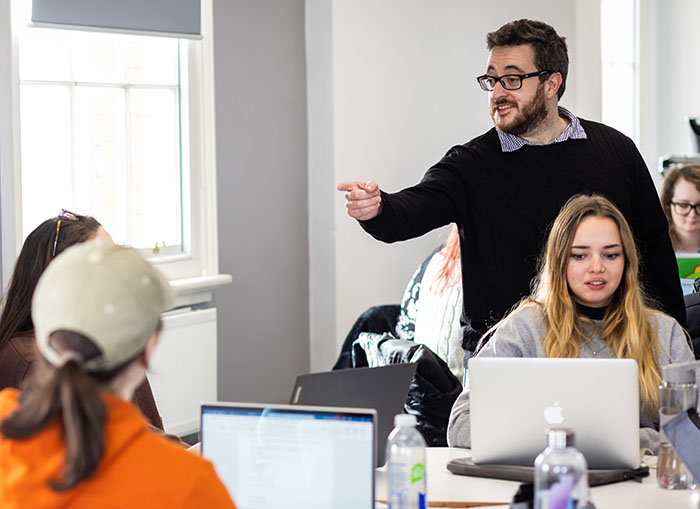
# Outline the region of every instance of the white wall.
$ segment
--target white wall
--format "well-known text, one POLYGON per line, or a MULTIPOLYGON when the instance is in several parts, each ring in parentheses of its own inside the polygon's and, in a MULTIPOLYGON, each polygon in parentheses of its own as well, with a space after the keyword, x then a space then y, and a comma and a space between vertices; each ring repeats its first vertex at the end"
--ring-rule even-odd
POLYGON ((700 3, 695 0, 640 0, 640 110, 641 116, 640 149, 659 187, 662 180, 657 171, 659 157, 665 155, 682 155, 691 152, 690 131, 685 116, 700 116, 700 95, 699 91, 700 70, 698 53, 697 28, 700 17, 700 3))
POLYGON ((337 353, 335 337, 336 309, 335 304, 335 279, 336 267, 335 244, 335 217, 333 213, 336 199, 334 161, 333 88, 333 42, 332 3, 328 1, 307 0, 305 6, 305 24, 308 125, 308 186, 309 192, 308 215, 309 241, 309 300, 310 366, 316 371, 329 369, 331 361, 337 353))
POLYGON ((341 193, 336 192, 332 203, 328 198, 335 182, 374 179, 387 191, 395 191, 418 182, 427 168, 440 159, 452 145, 461 144, 491 127, 486 94, 479 89, 474 77, 484 72, 487 58, 485 35, 509 21, 524 17, 546 21, 568 39, 571 61, 570 78, 562 104, 584 117, 598 119, 600 114, 600 87, 591 86, 600 67, 599 21, 599 6, 582 0, 494 1, 484 4, 454 0, 331 0, 307 0, 307 56, 309 103, 309 201, 311 255, 310 276, 311 370, 329 369, 346 334, 356 317, 370 305, 397 303, 416 265, 447 235, 438 231, 419 239, 392 245, 381 244, 363 232, 356 222, 346 216, 341 193), (313 259, 326 259, 320 267, 313 259), (335 300, 330 310, 329 299, 335 300))
POLYGON ((655 77, 658 89, 658 155, 667 154, 685 154, 690 151, 689 138, 689 129, 684 117, 700 115, 700 63, 698 33, 700 14, 700 3, 696 0, 663 0, 658 9, 658 32, 656 37, 658 42, 658 53, 664 57, 659 59, 655 77))
MULTIPOLYGON (((13 134, 14 125, 18 117, 18 91, 11 79, 11 69, 16 69, 17 61, 13 58, 12 45, 12 37, 10 0, 0 0, 0 60, 2 64, 0 68, 0 131, 0 169, 3 185, 0 191, 0 210, 3 216, 0 222, 3 226, 0 238, 0 246, 6 246, 5 252, 14 253, 16 244, 15 229, 19 224, 19 218, 13 213, 17 206, 15 199, 18 194, 16 188, 18 184, 14 177, 13 169, 16 162, 14 157, 16 140, 13 134)), ((0 282, 8 282, 14 266, 14 256, 4 255, 0 264, 0 282)))

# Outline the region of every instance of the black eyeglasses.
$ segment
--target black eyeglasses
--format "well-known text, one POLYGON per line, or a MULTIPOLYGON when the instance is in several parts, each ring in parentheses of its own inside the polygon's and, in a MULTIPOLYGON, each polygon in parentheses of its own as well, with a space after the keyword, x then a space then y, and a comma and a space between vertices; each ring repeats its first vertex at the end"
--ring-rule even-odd
POLYGON ((689 215, 692 209, 696 215, 700 215, 700 203, 693 204, 685 202, 669 202, 673 207, 675 212, 680 215, 685 216, 689 215))
POLYGON ((56 255, 57 244, 59 236, 61 224, 64 219, 73 220, 79 220, 79 216, 65 209, 62 209, 60 215, 59 213, 56 229, 55 239, 54 240, 52 254, 53 259, 56 255))
POLYGON ((517 74, 508 74, 497 77, 485 74, 476 78, 482 90, 487 91, 492 91, 495 89, 496 83, 500 83, 505 90, 519 90, 522 86, 522 80, 533 77, 540 76, 553 73, 550 71, 537 71, 535 72, 521 75, 517 74))

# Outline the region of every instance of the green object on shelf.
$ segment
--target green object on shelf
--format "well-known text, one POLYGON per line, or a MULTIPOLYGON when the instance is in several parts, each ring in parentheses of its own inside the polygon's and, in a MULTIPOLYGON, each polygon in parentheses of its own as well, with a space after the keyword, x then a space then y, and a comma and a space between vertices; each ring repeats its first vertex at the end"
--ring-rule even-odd
POLYGON ((678 256, 677 261, 679 272, 679 277, 687 279, 696 279, 700 277, 700 256, 693 255, 691 256, 678 256))

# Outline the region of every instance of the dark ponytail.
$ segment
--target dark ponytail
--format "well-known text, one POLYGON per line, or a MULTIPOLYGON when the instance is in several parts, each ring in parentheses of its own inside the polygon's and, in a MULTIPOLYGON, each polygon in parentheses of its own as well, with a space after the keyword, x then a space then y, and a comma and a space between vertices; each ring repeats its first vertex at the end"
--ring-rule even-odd
MULTIPOLYGON (((35 381, 21 397, 19 407, 10 415, 0 422, 0 432, 8 439, 23 439, 32 437, 41 432, 57 418, 61 418, 63 438, 66 450, 66 457, 61 479, 52 480, 50 484, 55 491, 61 492, 69 490, 95 473, 104 453, 106 412, 101 395, 103 388, 94 375, 84 371, 76 360, 71 359, 57 369, 44 362, 35 381)), ((51 334, 50 341, 58 352, 72 351, 78 354, 85 360, 100 354, 99 349, 91 340, 81 334, 65 331, 58 331, 51 334), (70 345, 64 349, 57 344, 70 345)), ((122 371, 125 364, 107 373, 101 373, 99 379, 107 381, 122 371)))

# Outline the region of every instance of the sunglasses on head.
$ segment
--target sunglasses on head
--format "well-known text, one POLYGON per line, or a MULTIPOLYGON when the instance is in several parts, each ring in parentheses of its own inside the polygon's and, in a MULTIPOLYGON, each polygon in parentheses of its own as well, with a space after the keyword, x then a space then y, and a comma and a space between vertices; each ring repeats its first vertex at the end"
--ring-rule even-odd
POLYGON ((78 215, 71 212, 65 209, 61 209, 61 213, 59 214, 56 229, 55 239, 54 240, 52 254, 52 258, 56 257, 56 252, 60 231, 61 225, 64 219, 71 220, 79 220, 78 215))

